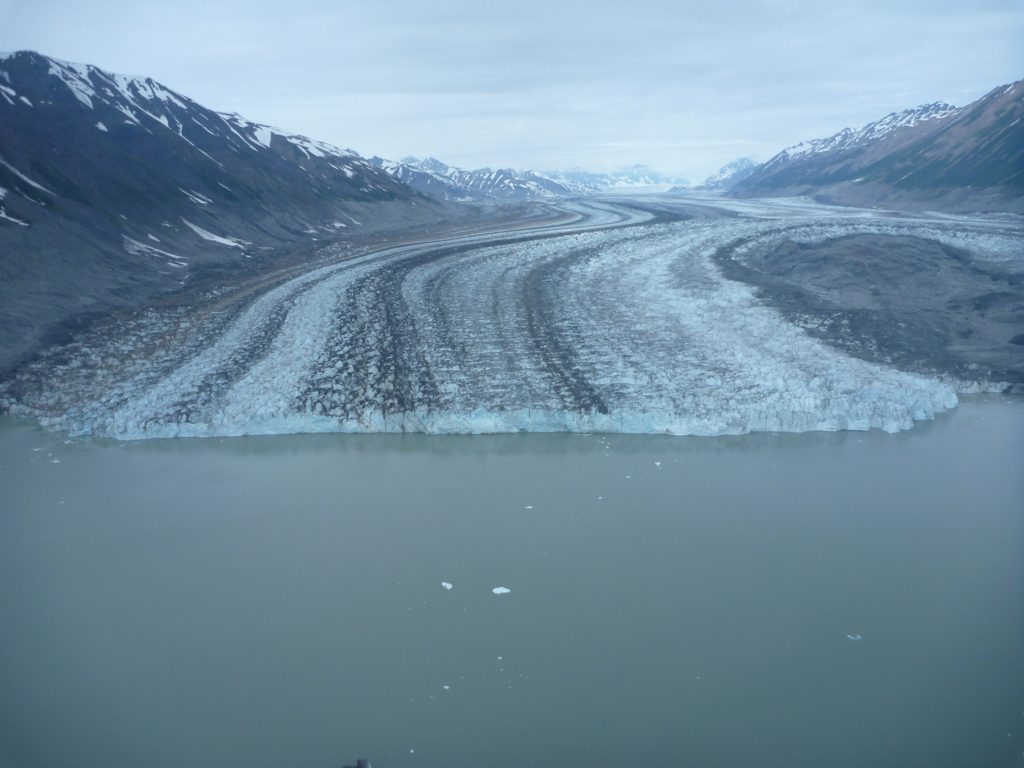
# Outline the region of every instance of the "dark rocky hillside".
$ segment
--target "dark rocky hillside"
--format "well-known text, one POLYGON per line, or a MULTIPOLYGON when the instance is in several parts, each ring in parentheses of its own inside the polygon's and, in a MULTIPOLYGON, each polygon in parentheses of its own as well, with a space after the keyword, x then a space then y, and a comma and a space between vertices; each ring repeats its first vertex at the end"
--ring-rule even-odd
POLYGON ((50 330, 81 314, 132 304, 157 293, 178 288, 204 270, 251 265, 300 244, 379 229, 436 221, 442 212, 441 204, 412 190, 355 153, 210 109, 150 79, 111 74, 92 66, 62 62, 30 51, 0 57, 0 329, 0 369, 14 363, 50 330))
POLYGON ((939 103, 895 113, 856 131, 847 129, 831 137, 789 147, 762 165, 731 190, 737 197, 811 195, 828 202, 866 206, 975 212, 997 211, 1024 212, 1024 80, 997 88, 969 106, 958 108, 939 103))

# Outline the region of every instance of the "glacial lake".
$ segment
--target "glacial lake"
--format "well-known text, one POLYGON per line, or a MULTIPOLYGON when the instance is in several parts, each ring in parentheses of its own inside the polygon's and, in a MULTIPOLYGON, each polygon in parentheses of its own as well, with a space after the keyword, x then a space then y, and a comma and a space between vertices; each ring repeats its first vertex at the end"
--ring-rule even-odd
POLYGON ((0 764, 6 768, 225 768, 336 768, 366 756, 376 767, 651 766, 867 767, 1024 766, 1024 400, 982 395, 908 432, 767 434, 714 438, 547 434, 486 436, 318 435, 129 442, 73 441, 22 422, 0 420, 0 764))

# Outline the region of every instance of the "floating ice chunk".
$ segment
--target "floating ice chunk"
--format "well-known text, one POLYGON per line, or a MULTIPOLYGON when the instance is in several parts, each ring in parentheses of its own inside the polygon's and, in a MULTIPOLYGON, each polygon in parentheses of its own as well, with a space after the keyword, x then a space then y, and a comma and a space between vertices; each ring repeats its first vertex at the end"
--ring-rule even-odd
POLYGON ((661 461, 655 461, 654 463, 656 467, 660 467, 661 465, 661 461))
POLYGON ((453 584, 449 582, 445 581, 441 581, 441 585, 444 589, 449 591, 453 589, 453 584))
POLYGON ((847 634, 846 636, 848 640, 855 641, 859 641, 863 639, 862 635, 858 634, 847 634))
POLYGON ((450 685, 442 685, 442 689, 445 690, 450 690, 450 685))
POLYGON ((533 505, 527 505, 526 504, 525 509, 530 510, 534 509, 533 505))
POLYGON ((508 594, 511 590, 503 586, 498 586, 491 590, 493 594, 498 595, 508 594))

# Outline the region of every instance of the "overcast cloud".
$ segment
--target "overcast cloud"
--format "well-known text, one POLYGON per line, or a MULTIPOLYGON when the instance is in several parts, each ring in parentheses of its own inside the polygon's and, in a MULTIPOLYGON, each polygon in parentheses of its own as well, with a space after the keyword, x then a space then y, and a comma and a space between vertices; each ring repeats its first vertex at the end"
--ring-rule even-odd
POLYGON ((355 149, 365 155, 433 155, 454 165, 554 169, 580 166, 604 171, 637 162, 698 180, 733 158, 746 154, 762 161, 786 145, 864 123, 898 109, 938 99, 964 105, 997 85, 1024 77, 1024 4, 1018 0, 852 0, 840 3, 775 0, 691 2, 515 0, 492 8, 480 0, 345 2, 298 0, 276 3, 179 0, 175 3, 49 0, 0 0, 0 50, 33 49, 57 58, 92 63, 114 72, 148 75, 210 107, 355 149))

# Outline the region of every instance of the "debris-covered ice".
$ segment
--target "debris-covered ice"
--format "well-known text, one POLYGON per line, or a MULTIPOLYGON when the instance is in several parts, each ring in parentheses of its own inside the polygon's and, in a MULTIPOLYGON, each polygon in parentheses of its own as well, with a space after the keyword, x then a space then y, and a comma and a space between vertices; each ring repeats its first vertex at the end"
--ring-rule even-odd
MULTIPOLYGON (((724 279, 713 258, 719 248, 739 250, 785 238, 811 243, 856 232, 913 232, 915 222, 835 213, 834 209, 796 206, 768 217, 748 205, 743 215, 656 221, 632 208, 611 203, 577 203, 580 222, 532 240, 501 244, 482 236, 404 246, 332 263, 277 285, 230 313, 199 315, 201 309, 140 312, 132 325, 45 356, 28 368, 0 404, 73 432, 126 439, 310 432, 386 432, 473 433, 552 431, 718 435, 762 431, 905 429, 957 404, 954 385, 848 356, 807 334, 760 301, 751 287, 724 279)), ((929 223, 931 237, 960 245, 981 237, 962 224, 929 223)), ((186 221, 202 237, 215 237, 186 221)))

